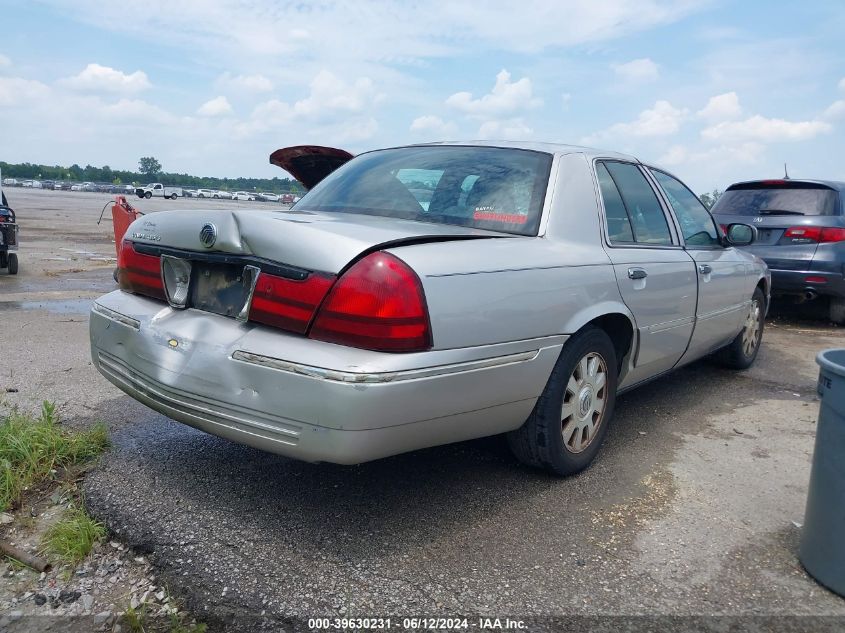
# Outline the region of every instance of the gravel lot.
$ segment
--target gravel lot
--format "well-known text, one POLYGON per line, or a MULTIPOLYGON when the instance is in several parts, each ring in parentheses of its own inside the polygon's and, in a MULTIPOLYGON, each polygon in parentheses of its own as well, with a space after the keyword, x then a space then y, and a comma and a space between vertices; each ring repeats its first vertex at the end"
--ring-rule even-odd
MULTIPOLYGON (((845 624, 845 601, 811 581, 796 560, 817 417, 815 353, 824 348, 845 346, 844 329, 789 313, 771 314, 757 365, 747 372, 734 373, 702 361, 619 398, 613 430, 595 465, 579 476, 561 480, 519 466, 498 437, 426 450, 355 467, 303 464, 234 444, 168 420, 122 395, 94 371, 89 360, 86 312, 92 298, 113 288, 111 222, 95 225, 106 194, 7 190, 21 224, 21 273, 15 278, 0 273, 0 391, 9 406, 34 407, 44 398, 57 402, 69 424, 83 425, 102 418, 113 428, 114 449, 84 484, 88 507, 124 541, 148 557, 159 575, 198 618, 232 629, 252 630, 261 621, 318 616, 422 615, 559 616, 624 615, 837 616, 836 627, 845 624)), ((248 206, 256 203, 138 200, 141 209, 248 206)))

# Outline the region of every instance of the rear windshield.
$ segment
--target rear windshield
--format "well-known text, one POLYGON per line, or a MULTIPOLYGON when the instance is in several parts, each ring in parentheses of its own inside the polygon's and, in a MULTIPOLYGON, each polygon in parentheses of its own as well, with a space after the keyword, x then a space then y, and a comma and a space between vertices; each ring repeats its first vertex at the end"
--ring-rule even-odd
POLYGON ((382 150, 360 155, 324 179, 295 206, 297 211, 320 211, 363 214, 455 225, 526 235, 537 235, 552 158, 551 154, 517 149, 487 147, 429 146, 382 150))
POLYGON ((712 210, 712 214, 737 215, 828 215, 835 215, 837 208, 837 192, 830 189, 817 187, 769 187, 763 188, 762 187, 730 189, 719 198, 712 210))

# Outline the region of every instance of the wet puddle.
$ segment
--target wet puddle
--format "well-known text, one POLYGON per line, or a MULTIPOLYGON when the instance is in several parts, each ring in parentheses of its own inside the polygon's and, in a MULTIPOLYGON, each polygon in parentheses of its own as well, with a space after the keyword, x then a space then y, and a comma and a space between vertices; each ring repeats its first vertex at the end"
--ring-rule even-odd
POLYGON ((86 315, 90 310, 93 301, 90 297, 85 299, 62 299, 52 300, 0 302, 0 312, 6 312, 18 310, 41 310, 56 314, 69 314, 86 315))

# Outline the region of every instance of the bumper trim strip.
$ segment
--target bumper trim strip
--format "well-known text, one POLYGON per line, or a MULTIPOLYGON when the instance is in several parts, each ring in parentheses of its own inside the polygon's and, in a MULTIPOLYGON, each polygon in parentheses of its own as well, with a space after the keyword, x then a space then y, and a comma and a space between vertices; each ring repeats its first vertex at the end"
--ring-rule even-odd
POLYGON ((236 351, 230 356, 233 360, 287 372, 335 382, 350 383, 386 383, 410 380, 492 368, 534 360, 540 353, 539 349, 490 358, 423 368, 390 372, 351 372, 311 366, 257 354, 241 350, 236 351))
POLYGON ((242 412, 232 413, 206 399, 203 405, 192 402, 193 398, 180 397, 165 386, 133 369, 125 366, 123 362, 100 350, 98 356, 100 370, 108 378, 126 390, 130 390, 135 398, 146 398, 179 414, 187 415, 233 429, 258 434, 260 430, 269 435, 261 435, 268 438, 294 445, 298 442, 301 428, 286 421, 265 421, 253 416, 248 417, 242 412))
POLYGON ((128 327, 137 331, 140 330, 140 322, 137 320, 110 309, 94 302, 92 306, 92 311, 103 317, 126 327, 128 327))

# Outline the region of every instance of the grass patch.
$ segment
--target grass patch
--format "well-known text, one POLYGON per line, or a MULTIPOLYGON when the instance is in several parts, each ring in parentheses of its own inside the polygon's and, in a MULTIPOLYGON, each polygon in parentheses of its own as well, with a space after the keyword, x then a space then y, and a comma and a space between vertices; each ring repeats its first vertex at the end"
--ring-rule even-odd
POLYGON ((99 423, 87 431, 75 432, 60 427, 54 404, 44 401, 39 417, 12 411, 0 424, 0 511, 4 511, 18 504, 24 491, 53 478, 60 469, 67 469, 90 461, 101 454, 110 445, 105 425, 99 423))
POLYGON ((83 508, 75 506, 66 512, 62 518, 48 529, 42 541, 42 552, 49 557, 57 558, 66 563, 73 564, 80 562, 90 551, 95 543, 104 538, 106 533, 105 526, 87 515, 83 508))
POLYGON ((171 613, 167 619, 149 614, 146 604, 142 604, 136 608, 128 607, 122 616, 121 623, 125 625, 131 633, 206 633, 207 627, 206 623, 187 622, 184 614, 171 613))

